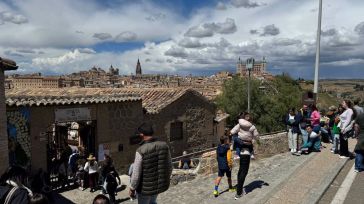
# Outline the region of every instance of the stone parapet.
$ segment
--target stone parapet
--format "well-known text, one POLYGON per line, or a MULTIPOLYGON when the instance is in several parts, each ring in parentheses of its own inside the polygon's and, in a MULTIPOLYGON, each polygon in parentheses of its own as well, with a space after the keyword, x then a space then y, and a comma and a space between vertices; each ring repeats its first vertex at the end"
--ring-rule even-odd
MULTIPOLYGON (((286 132, 280 132, 272 134, 265 135, 260 137, 259 142, 254 142, 254 153, 258 159, 272 156, 278 154, 282 153, 287 152, 288 148, 288 138, 286 132)), ((200 175, 206 175, 214 173, 218 171, 218 166, 216 158, 216 151, 215 150, 204 153, 201 157, 200 160, 199 168, 197 172, 200 175)), ((234 166, 238 166, 238 160, 234 160, 234 166)))
POLYGON ((288 140, 287 133, 285 132, 280 132, 278 133, 266 135, 260 137, 259 141, 254 143, 254 153, 259 157, 267 157, 286 152, 288 149, 288 140))

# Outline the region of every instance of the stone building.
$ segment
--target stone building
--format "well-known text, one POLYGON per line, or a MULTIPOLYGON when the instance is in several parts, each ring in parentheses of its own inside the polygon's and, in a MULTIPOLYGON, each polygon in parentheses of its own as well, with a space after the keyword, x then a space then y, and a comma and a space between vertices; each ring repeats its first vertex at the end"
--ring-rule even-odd
POLYGON ((8 138, 6 129, 6 122, 7 124, 6 117, 5 95, 5 90, 4 86, 5 76, 4 72, 8 70, 14 70, 18 69, 15 62, 8 59, 5 59, 0 57, 0 162, 0 172, 4 172, 5 170, 8 166, 8 138))
MULTIPOLYGON (((262 60, 263 61, 255 61, 255 62, 251 71, 251 74, 256 76, 260 76, 264 75, 267 71, 266 70, 267 66, 267 62, 264 56, 262 60)), ((247 76, 248 74, 248 70, 246 67, 246 62, 241 60, 239 56, 239 58, 236 67, 236 74, 243 76, 247 76)))
POLYGON ((60 155, 49 151, 53 149, 63 149, 66 145, 64 141, 69 145, 84 146, 87 152, 94 153, 101 160, 104 152, 110 153, 119 169, 123 169, 133 161, 136 148, 134 133, 136 129, 142 122, 149 121, 155 126, 155 135, 161 140, 167 141, 171 148, 173 156, 180 156, 185 149, 190 152, 218 145, 218 133, 214 131, 223 122, 215 120, 215 106, 199 93, 191 89, 135 89, 99 88, 65 88, 59 89, 8 90, 6 94, 8 128, 11 132, 11 137, 17 137, 17 146, 22 148, 29 159, 29 163, 25 162, 33 171, 41 167, 46 169, 51 162, 51 156, 56 157, 60 155), (73 124, 78 123, 78 136, 69 134, 70 129, 74 131, 73 124))

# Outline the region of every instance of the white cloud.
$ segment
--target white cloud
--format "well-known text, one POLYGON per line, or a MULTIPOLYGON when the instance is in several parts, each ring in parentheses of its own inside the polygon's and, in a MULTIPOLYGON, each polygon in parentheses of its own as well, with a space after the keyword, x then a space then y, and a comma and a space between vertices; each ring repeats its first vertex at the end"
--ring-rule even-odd
POLYGON ((231 0, 231 4, 236 7, 253 8, 258 7, 266 4, 261 4, 253 1, 247 0, 231 0))
POLYGON ((356 59, 351 59, 336 61, 323 63, 324 65, 341 66, 349 66, 353 65, 364 64, 364 59, 354 58, 356 59))
POLYGON ((28 19, 24 16, 19 14, 15 14, 7 11, 3 11, 5 12, 0 12, 0 25, 5 23, 6 22, 12 23, 15 24, 21 24, 28 23, 28 19))
MULTIPOLYGON (((164 72, 168 73, 225 68, 234 69, 235 63, 239 55, 243 59, 250 57, 260 58, 265 55, 268 60, 268 67, 273 66, 288 70, 293 69, 304 70, 313 66, 315 50, 315 43, 317 24, 317 16, 309 10, 317 8, 317 2, 313 0, 302 1, 256 0, 246 1, 242 0, 222 1, 213 6, 196 9, 187 16, 181 14, 175 9, 166 8, 147 1, 142 4, 133 2, 106 8, 100 7, 96 0, 64 1, 51 0, 46 2, 40 0, 14 0, 12 8, 0 1, 0 12, 5 11, 26 17, 29 22, 20 25, 1 19, 0 26, 0 54, 16 59, 22 70, 64 73, 87 69, 93 66, 107 67, 111 64, 119 67, 122 73, 127 74, 135 71, 136 60, 140 57, 144 73, 164 72), (145 42, 144 46, 124 51, 105 49, 108 51, 102 51, 102 44, 96 45, 102 41, 122 43, 132 41, 145 42), (95 33, 102 39, 93 37, 95 33), (97 52, 89 48, 97 47, 97 52)), ((322 63, 326 66, 337 64, 344 66, 358 65, 364 54, 362 31, 363 13, 364 2, 356 0, 356 2, 337 0, 332 0, 330 8, 324 1, 322 52, 322 63)))
POLYGON ((222 2, 218 2, 216 6, 216 9, 221 10, 226 10, 227 9, 226 5, 222 2))
POLYGON ((211 23, 205 23, 198 26, 194 26, 189 29, 188 30, 184 35, 184 36, 189 37, 198 37, 196 38, 210 37, 214 35, 214 33, 225 34, 230 34, 236 32, 237 30, 234 19, 230 18, 226 18, 225 22, 211 23))
POLYGON ((89 49, 76 49, 73 51, 71 51, 60 56, 56 57, 42 58, 38 57, 33 59, 32 61, 33 65, 38 66, 46 67, 49 66, 54 66, 67 64, 71 64, 78 61, 82 61, 88 58, 89 58, 89 54, 91 54, 95 53, 93 50, 89 49))
POLYGON ((137 34, 133 32, 129 31, 124 31, 126 32, 123 32, 119 34, 115 37, 115 41, 119 42, 123 42, 132 41, 137 39, 137 34))
POLYGON ((112 35, 108 33, 96 33, 92 36, 95 38, 96 38, 100 40, 105 40, 113 38, 112 37, 112 35))

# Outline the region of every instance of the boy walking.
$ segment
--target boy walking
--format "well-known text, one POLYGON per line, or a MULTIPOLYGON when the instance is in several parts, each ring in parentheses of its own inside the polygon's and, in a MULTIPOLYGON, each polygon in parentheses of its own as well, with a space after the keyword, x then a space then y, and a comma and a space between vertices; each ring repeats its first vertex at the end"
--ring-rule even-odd
POLYGON ((218 168, 219 168, 218 172, 218 176, 215 181, 215 188, 213 192, 213 193, 216 198, 219 194, 218 187, 222 178, 225 174, 228 180, 229 189, 230 193, 235 191, 235 189, 232 185, 231 174, 233 160, 232 159, 232 153, 230 149, 229 138, 226 136, 221 136, 220 139, 220 143, 217 148, 217 154, 218 168))

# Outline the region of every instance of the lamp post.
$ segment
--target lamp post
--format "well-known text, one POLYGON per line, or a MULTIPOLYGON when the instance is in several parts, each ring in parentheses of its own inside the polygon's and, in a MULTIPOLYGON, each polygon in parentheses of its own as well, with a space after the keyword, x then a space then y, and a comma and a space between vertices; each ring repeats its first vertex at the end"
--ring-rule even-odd
POLYGON ((250 113, 250 85, 251 71, 254 65, 255 60, 253 59, 255 58, 249 58, 248 60, 247 58, 246 64, 246 68, 248 71, 248 113, 250 113))
POLYGON ((316 98, 318 94, 318 78, 319 72, 320 48, 320 44, 321 28, 322 10, 322 0, 319 0, 319 5, 318 22, 317 34, 316 47, 316 56, 315 67, 314 84, 314 88, 313 93, 316 94, 316 98))

